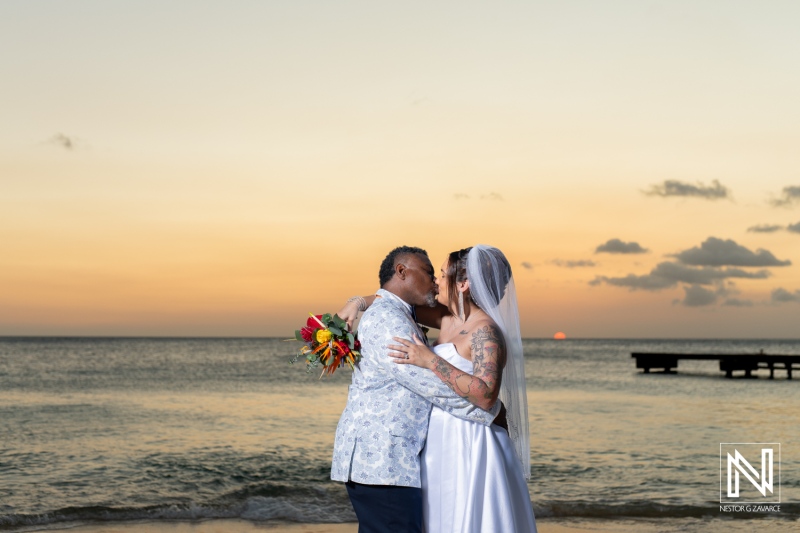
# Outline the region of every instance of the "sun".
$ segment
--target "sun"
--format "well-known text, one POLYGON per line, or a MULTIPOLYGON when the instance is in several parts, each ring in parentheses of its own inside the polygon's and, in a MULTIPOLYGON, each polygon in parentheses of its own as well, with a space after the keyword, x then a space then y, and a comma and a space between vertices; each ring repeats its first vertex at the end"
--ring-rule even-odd
POLYGON ((560 332, 555 333, 553 337, 556 340, 564 340, 566 339, 566 335, 564 332, 558 331, 560 332))

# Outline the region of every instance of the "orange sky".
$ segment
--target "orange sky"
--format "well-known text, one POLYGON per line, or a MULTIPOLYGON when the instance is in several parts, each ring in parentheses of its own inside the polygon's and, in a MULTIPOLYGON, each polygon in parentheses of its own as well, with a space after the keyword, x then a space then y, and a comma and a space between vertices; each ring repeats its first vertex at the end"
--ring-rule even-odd
POLYGON ((769 10, 747 2, 550 2, 485 4, 477 2, 378 4, 371 2, 294 2, 283 5, 119 2, 34 3, 13 0, 0 6, 0 31, 7 54, 2 57, 0 144, 0 335, 291 335, 308 311, 334 311, 346 297, 375 290, 380 259, 400 243, 426 247, 437 267, 449 251, 480 242, 503 248, 514 265, 525 335, 550 337, 559 330, 571 337, 795 337, 800 310, 800 221, 800 64, 799 8, 795 2, 773 2, 769 10), (663 263, 721 278, 701 285, 681 279, 657 290, 626 287, 656 279, 644 276, 663 263), (674 255, 713 242, 731 241, 722 263, 687 263, 674 255), (610 238, 642 245, 645 254, 595 253, 610 238), (757 253, 762 248, 789 266, 773 266, 757 253), (740 266, 733 252, 756 257, 754 265, 740 266), (773 232, 747 231, 757 225, 777 225, 773 232))

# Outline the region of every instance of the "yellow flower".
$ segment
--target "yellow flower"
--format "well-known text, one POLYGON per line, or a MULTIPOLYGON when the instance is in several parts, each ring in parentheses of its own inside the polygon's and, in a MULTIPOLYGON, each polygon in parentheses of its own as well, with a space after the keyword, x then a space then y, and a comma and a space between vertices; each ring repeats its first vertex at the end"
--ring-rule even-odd
POLYGON ((331 340, 332 336, 331 332, 326 329, 321 329, 316 332, 316 341, 321 344, 327 343, 331 340))

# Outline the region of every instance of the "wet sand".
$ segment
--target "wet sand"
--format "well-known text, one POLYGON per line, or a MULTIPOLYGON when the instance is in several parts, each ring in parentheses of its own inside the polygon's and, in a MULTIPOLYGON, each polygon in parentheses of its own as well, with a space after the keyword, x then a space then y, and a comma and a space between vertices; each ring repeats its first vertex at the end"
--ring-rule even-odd
MULTIPOLYGON (((777 533, 797 532, 798 523, 787 520, 672 519, 668 518, 649 520, 621 519, 617 520, 544 518, 537 520, 538 533, 669 533, 673 532, 690 533, 750 533, 755 530, 777 533)), ((155 521, 104 523, 85 525, 64 526, 61 531, 67 530, 71 533, 358 533, 358 523, 328 524, 306 524, 267 522, 260 523, 237 519, 216 519, 201 521, 155 521)))
MULTIPOLYGON (((264 523, 251 522, 238 519, 221 519, 192 522, 169 522, 165 521, 151 522, 137 522, 103 523, 73 526, 67 530, 71 533, 358 533, 358 523, 328 524, 264 523)), ((580 529, 546 521, 536 523, 540 533, 586 533, 590 531, 601 531, 597 529, 580 529)), ((608 531, 621 531, 618 529, 609 529, 608 531)))

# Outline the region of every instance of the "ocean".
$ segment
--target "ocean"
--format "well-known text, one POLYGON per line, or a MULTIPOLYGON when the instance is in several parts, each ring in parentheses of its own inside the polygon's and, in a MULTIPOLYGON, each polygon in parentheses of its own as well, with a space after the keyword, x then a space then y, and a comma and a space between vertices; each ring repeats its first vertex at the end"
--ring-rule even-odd
MULTIPOLYGON (((0 531, 28 531, 107 521, 237 518, 268 524, 274 522, 351 522, 356 520, 342 485, 328 480, 335 426, 346 400, 350 371, 342 368, 331 378, 306 373, 302 364, 288 364, 298 344, 265 338, 0 338, 0 531)), ((800 354, 800 341, 754 340, 524 340, 530 413, 532 477, 528 486, 537 518, 628 519, 667 524, 678 518, 711 525, 724 521, 745 530, 794 527, 800 520, 800 375, 790 381, 780 369, 772 381, 762 369, 756 379, 726 379, 715 361, 681 362, 677 374, 644 374, 636 369, 630 352, 643 351, 800 354), (723 509, 720 504, 721 482, 720 443, 781 443, 775 466, 780 509, 723 509)), ((742 491, 756 489, 742 476, 742 491)), ((761 457, 746 457, 758 470, 761 457)))

